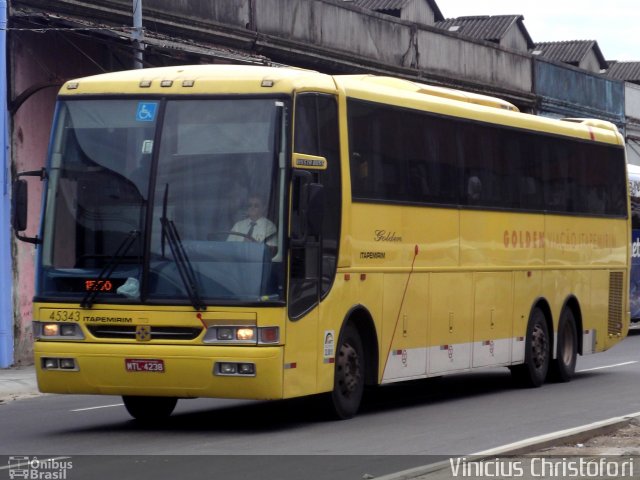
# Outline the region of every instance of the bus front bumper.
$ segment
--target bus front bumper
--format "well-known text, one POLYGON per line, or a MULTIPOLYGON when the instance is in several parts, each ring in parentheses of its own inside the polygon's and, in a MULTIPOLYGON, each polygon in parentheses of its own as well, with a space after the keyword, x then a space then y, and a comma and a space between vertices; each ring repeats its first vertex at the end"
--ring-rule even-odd
POLYGON ((205 397, 249 399, 281 399, 283 395, 283 347, 219 346, 197 346, 102 344, 37 341, 35 345, 35 360, 38 385, 41 392, 50 393, 161 396, 186 398, 205 397), (254 364, 254 374, 221 374, 220 364, 254 364), (75 369, 44 368, 48 359, 75 359, 75 369))

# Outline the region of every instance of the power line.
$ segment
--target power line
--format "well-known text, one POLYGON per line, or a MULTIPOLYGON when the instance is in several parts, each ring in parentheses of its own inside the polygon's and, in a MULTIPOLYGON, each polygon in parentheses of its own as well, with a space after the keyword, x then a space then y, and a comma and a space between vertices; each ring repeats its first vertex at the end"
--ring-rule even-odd
POLYGON ((21 28, 11 27, 0 29, 0 31, 22 31, 40 33, 45 33, 51 31, 103 31, 126 32, 132 32, 136 27, 129 27, 123 26, 121 27, 52 27, 30 28, 21 28))

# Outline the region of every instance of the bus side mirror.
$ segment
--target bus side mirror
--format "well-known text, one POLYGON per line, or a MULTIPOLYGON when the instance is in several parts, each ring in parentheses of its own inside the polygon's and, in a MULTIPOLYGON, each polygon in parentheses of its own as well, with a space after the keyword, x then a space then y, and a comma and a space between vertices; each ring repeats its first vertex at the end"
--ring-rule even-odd
POLYGON ((38 176, 43 181, 46 177, 46 171, 44 168, 37 171, 30 171, 18 173, 17 178, 13 183, 12 187, 11 216, 11 222, 17 238, 22 241, 35 244, 40 244, 41 240, 37 237, 31 237, 20 235, 20 232, 24 231, 27 227, 28 219, 28 184, 26 180, 19 178, 25 176, 38 176))
POLYGON ((12 225, 15 231, 18 232, 24 231, 27 227, 28 188, 26 180, 19 179, 14 181, 12 192, 12 225))

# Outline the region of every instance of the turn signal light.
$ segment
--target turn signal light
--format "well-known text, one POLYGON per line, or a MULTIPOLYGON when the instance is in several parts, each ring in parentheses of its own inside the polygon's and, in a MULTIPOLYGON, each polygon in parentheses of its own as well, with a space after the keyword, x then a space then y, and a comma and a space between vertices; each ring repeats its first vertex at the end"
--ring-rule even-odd
POLYGON ((260 338, 258 342, 265 344, 272 344, 279 343, 279 327, 263 327, 259 329, 260 338))

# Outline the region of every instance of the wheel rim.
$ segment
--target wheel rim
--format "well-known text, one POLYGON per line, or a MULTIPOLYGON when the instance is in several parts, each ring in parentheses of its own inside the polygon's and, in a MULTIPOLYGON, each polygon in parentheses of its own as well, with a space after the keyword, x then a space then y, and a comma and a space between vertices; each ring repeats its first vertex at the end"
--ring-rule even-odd
POLYGON ((563 334, 562 355, 562 359, 564 364, 568 366, 572 363, 574 355, 575 341, 575 333, 573 329, 565 326, 563 334))
POLYGON ((340 392, 346 397, 347 397, 357 390, 361 378, 360 361, 356 350, 350 345, 345 342, 340 349, 337 363, 338 371, 338 384, 340 392))
POLYGON ((541 369, 544 365, 546 361, 547 357, 547 339, 544 331, 540 325, 536 324, 533 330, 532 339, 532 360, 534 365, 536 369, 541 369))

